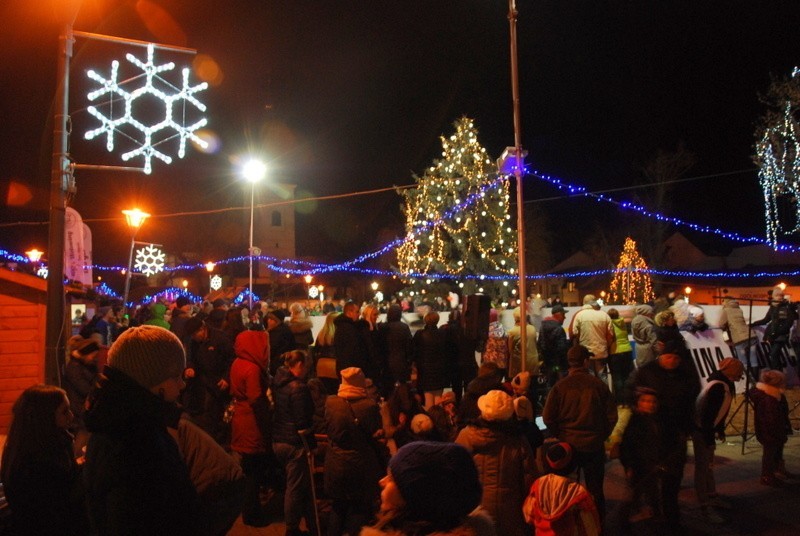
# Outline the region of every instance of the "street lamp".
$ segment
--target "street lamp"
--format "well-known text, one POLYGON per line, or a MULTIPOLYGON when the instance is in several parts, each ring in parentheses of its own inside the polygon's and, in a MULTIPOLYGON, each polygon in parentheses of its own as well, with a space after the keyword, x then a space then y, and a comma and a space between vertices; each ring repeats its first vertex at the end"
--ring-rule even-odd
POLYGON ((127 311, 127 304, 130 287, 131 274, 135 244, 135 238, 138 231, 150 214, 142 211, 137 208, 126 210, 121 211, 125 215, 126 221, 131 233, 131 241, 125 281, 123 300, 123 309, 127 311))
POLYGON ((205 267, 208 273, 209 277, 209 294, 213 289, 212 284, 213 272, 214 270, 216 265, 214 262, 210 261, 205 264, 205 267))
POLYGON ((306 288, 307 292, 306 296, 311 298, 311 290, 310 286, 312 281, 313 281, 313 276, 310 274, 306 274, 303 278, 306 284, 306 288))
POLYGON ((249 159, 242 167, 242 176, 251 183, 250 223, 249 234, 249 247, 248 251, 249 261, 249 291, 248 296, 249 310, 252 310, 253 302, 253 255, 260 255, 260 249, 256 253, 253 243, 254 215, 254 197, 255 185, 265 177, 266 173, 266 165, 258 159, 249 159))
POLYGON ((35 248, 25 252, 25 253, 29 260, 33 265, 35 275, 37 272, 37 265, 40 261, 42 257, 44 252, 38 250, 35 248))

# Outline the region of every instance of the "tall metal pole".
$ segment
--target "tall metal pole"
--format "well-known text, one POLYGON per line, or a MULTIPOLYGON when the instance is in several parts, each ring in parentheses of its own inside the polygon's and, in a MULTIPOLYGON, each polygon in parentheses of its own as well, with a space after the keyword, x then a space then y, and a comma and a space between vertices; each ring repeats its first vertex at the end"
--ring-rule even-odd
POLYGON ((135 238, 136 230, 134 230, 132 235, 126 274, 125 280, 123 302, 123 308, 124 312, 127 312, 127 305, 130 288, 131 276, 132 265, 133 261, 133 255, 135 247, 135 238))
POLYGON ((249 311, 252 312, 253 302, 253 240, 254 216, 254 199, 255 181, 251 181, 251 193, 250 216, 249 245, 248 254, 249 252, 249 302, 249 311))
POLYGON ((49 264, 49 276, 47 280, 47 300, 44 367, 44 380, 47 384, 60 385, 61 364, 64 358, 64 345, 66 329, 64 279, 64 256, 65 216, 67 193, 72 187, 72 179, 68 155, 69 73, 74 44, 73 25, 81 2, 73 2, 63 6, 64 25, 59 37, 58 54, 57 82, 54 100, 54 122, 50 188, 48 244, 49 264))
POLYGON ((509 0, 510 49, 511 63, 511 76, 513 111, 513 119, 516 163, 514 167, 514 173, 516 180, 518 255, 519 287, 520 319, 520 339, 521 371, 525 371, 526 367, 527 345, 527 306, 525 250, 524 201, 522 177, 523 173, 522 166, 521 129, 519 97, 518 59, 516 26, 517 18, 517 13, 514 0, 509 0))

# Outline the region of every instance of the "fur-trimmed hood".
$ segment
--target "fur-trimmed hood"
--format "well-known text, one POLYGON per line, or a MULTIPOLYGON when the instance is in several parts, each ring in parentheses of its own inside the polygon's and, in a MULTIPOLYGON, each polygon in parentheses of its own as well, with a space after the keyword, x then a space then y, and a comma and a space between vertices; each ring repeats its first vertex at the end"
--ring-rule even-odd
MULTIPOLYGON (((450 530, 425 533, 425 536, 497 536, 492 518, 487 512, 479 507, 468 516, 461 525, 450 530)), ((398 528, 389 528, 363 527, 359 536, 422 536, 423 533, 410 533, 398 528)))

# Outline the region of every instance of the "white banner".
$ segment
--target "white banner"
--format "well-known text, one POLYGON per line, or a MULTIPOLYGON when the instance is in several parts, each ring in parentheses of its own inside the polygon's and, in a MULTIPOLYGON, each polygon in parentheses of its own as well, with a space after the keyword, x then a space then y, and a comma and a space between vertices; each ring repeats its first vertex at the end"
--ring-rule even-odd
POLYGON ((83 222, 83 239, 84 249, 83 266, 81 282, 85 285, 91 286, 93 282, 92 257, 93 259, 92 233, 89 227, 83 222))
MULTIPOLYGON (((681 332, 691 355, 702 386, 706 385, 708 376, 717 369, 720 361, 727 357, 739 357, 746 366, 744 356, 734 356, 731 348, 723 339, 721 329, 715 328, 702 332, 692 333, 684 331, 681 332)), ((797 358, 791 345, 787 342, 781 352, 782 371, 786 376, 788 388, 799 384, 797 373, 797 358)), ((760 342, 751 349, 751 367, 758 367, 759 370, 768 366, 770 343, 760 342)), ((746 387, 745 380, 736 381, 736 393, 743 393, 746 387)), ((761 342, 764 328, 753 328, 753 333, 761 342)), ((758 381, 757 377, 753 380, 758 381)))
POLYGON ((64 275, 68 280, 83 281, 84 251, 83 223, 81 217, 77 211, 67 206, 65 214, 65 227, 64 268, 64 275))

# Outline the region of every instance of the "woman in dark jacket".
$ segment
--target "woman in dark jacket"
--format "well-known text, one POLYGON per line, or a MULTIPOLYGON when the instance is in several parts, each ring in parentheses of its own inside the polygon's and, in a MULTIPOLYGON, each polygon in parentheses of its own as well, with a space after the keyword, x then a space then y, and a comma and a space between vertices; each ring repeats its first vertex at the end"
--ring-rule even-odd
POLYGON ((311 477, 306 457, 307 453, 306 448, 315 448, 312 430, 314 411, 314 404, 311 392, 306 382, 306 376, 310 366, 305 352, 294 350, 283 355, 285 365, 278 369, 272 384, 275 406, 272 435, 273 449, 280 464, 284 467, 286 476, 286 487, 284 503, 284 514, 287 536, 298 536, 303 533, 299 528, 301 519, 305 518, 306 525, 313 534, 316 530, 316 520, 313 501, 310 491, 311 477))
POLYGON ((80 479, 80 468, 73 456, 72 436, 67 430, 72 417, 69 401, 64 391, 54 386, 36 385, 25 390, 13 405, 12 419, 3 453, 0 473, 8 502, 12 512, 11 533, 22 535, 76 535, 85 534, 90 530, 85 508, 85 498, 80 479))
POLYGON ((180 340, 171 332, 155 326, 141 326, 126 330, 114 344, 109 353, 109 361, 98 388, 91 394, 85 420, 90 433, 84 470, 90 518, 94 531, 100 534, 115 534, 192 535, 201 533, 199 499, 175 440, 166 427, 168 422, 177 423, 180 411, 175 403, 184 384, 185 354, 180 340))
POLYGON ((230 393, 234 402, 234 411, 231 423, 232 432, 231 449, 240 456, 242 469, 245 474, 245 497, 242 512, 243 521, 246 525, 263 526, 268 522, 262 509, 259 498, 259 490, 261 485, 266 483, 268 466, 269 426, 269 404, 266 393, 270 381, 268 372, 269 350, 269 340, 266 331, 243 331, 236 338, 234 347, 236 358, 231 367, 230 376, 231 380, 230 393))
POLYGON ((416 332, 413 337, 414 359, 418 371, 417 390, 424 393, 425 400, 424 407, 428 408, 440 402, 444 387, 449 386, 449 376, 448 367, 454 360, 454 353, 448 339, 447 332, 438 328, 439 316, 437 312, 428 312, 424 318, 424 328, 416 332))
POLYGON ((333 510, 329 518, 328 536, 339 536, 344 533, 357 534, 375 512, 380 494, 378 483, 385 470, 377 456, 377 437, 381 429, 381 419, 377 404, 367 396, 366 379, 361 369, 353 367, 342 370, 342 382, 337 395, 327 397, 325 412, 326 430, 330 443, 329 449, 326 454, 324 483, 326 496, 333 500, 333 510))

